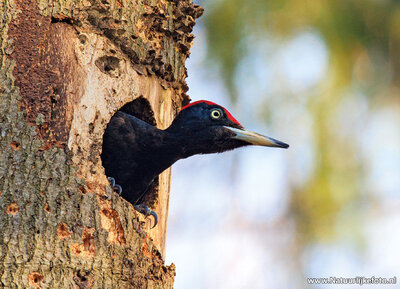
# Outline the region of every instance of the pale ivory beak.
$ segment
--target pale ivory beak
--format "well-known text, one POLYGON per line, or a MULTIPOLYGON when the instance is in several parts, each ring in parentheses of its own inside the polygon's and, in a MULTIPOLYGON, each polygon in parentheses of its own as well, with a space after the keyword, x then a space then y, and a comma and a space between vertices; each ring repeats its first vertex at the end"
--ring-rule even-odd
POLYGON ((280 141, 251 131, 234 128, 226 126, 224 127, 236 134, 231 138, 241 140, 253 145, 263 146, 274 147, 287 148, 290 146, 289 145, 285 143, 280 141))

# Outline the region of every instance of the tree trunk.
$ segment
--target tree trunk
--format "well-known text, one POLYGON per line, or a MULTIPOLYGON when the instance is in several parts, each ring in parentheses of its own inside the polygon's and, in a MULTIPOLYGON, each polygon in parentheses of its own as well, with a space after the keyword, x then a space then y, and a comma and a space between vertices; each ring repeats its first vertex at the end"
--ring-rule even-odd
POLYGON ((159 128, 163 128, 169 125, 181 105, 187 102, 185 78, 186 74, 185 62, 193 39, 191 32, 195 19, 202 14, 202 9, 188 1, 166 0, 2 0, 0 4, 3 16, 0 21, 0 123, 0 288, 172 288, 175 273, 174 265, 164 266, 165 237, 167 225, 170 169, 162 174, 152 204, 160 219, 160 224, 151 231, 149 221, 138 215, 129 203, 112 191, 105 176, 100 157, 104 130, 112 115, 125 104, 136 101, 144 118, 151 116, 159 128))

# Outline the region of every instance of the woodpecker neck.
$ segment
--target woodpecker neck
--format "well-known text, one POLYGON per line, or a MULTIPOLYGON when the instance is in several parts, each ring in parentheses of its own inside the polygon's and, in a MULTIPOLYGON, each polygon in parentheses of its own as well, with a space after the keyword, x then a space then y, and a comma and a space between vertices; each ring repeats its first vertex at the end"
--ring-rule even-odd
POLYGON ((178 160, 182 158, 182 155, 184 150, 182 140, 178 135, 172 134, 164 130, 159 130, 157 129, 160 136, 159 143, 154 145, 152 152, 154 159, 159 159, 159 164, 161 171, 165 170, 178 160))
POLYGON ((170 130, 168 129, 163 131, 165 139, 165 142, 162 144, 161 149, 164 152, 170 154, 169 160, 173 160, 172 164, 178 160, 186 158, 196 154, 202 153, 200 148, 198 146, 198 140, 196 137, 192 137, 184 130, 170 130))

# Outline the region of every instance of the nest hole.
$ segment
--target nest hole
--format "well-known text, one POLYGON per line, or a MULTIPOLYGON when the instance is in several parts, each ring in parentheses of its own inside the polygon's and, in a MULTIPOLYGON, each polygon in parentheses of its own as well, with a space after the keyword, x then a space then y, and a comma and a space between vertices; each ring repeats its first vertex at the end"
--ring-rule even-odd
POLYGON ((123 106, 119 111, 121 111, 134 116, 139 119, 146 122, 151 125, 156 126, 157 125, 154 113, 148 100, 143 97, 140 97, 128 103, 123 106))

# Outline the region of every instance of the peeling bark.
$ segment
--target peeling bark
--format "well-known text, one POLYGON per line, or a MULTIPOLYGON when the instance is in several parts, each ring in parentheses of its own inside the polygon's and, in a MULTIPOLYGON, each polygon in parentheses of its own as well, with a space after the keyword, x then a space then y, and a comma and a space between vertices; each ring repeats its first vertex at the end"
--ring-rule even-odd
POLYGON ((202 14, 202 9, 188 1, 113 0, 103 1, 89 0, 75 1, 13 0, 0 3, 3 17, 0 23, 0 215, 0 288, 172 288, 175 271, 174 265, 165 266, 163 260, 167 222, 170 176, 170 169, 159 176, 158 185, 148 201, 159 215, 161 221, 156 229, 149 230, 150 223, 134 211, 131 205, 112 191, 105 176, 100 157, 103 132, 112 115, 128 103, 136 101, 138 112, 143 119, 163 128, 169 125, 181 105, 188 101, 185 63, 193 38, 191 32, 195 19, 202 14))

